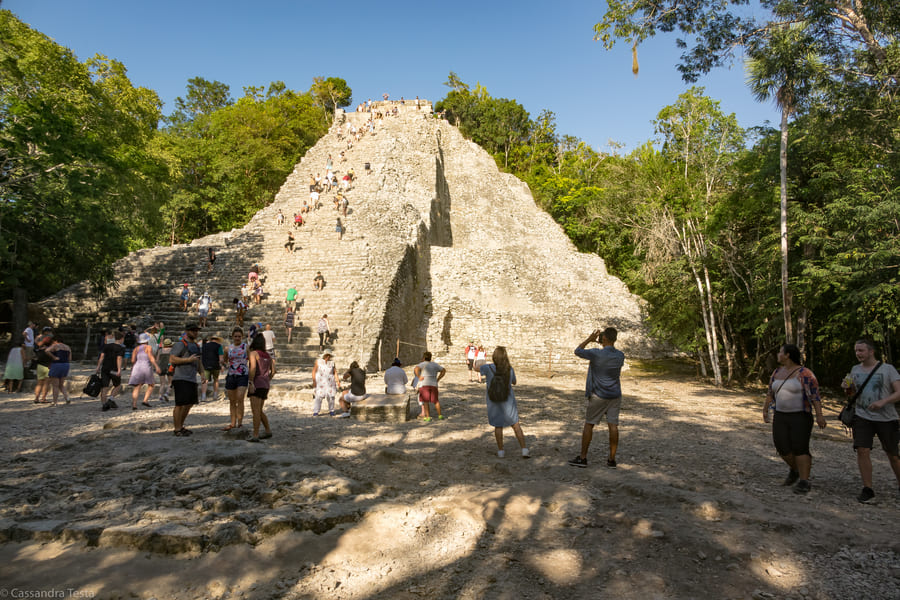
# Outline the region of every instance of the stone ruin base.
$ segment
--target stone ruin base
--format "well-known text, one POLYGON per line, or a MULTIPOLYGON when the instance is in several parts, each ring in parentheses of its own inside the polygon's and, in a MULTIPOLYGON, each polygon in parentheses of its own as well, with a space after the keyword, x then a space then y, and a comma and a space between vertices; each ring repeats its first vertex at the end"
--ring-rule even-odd
POLYGON ((362 421, 398 423, 408 421, 415 417, 410 415, 410 407, 416 392, 392 395, 384 394, 371 394, 365 400, 351 404, 351 417, 362 421))

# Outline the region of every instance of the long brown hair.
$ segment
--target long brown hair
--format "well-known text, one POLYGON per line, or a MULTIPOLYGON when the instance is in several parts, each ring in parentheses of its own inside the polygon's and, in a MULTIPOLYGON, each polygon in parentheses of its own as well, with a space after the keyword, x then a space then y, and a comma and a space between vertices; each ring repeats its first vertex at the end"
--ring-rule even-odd
POLYGON ((496 372, 495 376, 499 376, 509 383, 511 367, 506 349, 504 346, 497 346, 492 354, 492 362, 494 363, 496 372))

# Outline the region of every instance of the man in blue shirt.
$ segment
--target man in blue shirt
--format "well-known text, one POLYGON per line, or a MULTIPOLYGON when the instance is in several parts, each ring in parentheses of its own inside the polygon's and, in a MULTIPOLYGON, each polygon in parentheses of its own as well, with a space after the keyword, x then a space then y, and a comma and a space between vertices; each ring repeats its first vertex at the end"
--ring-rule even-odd
POLYGON ((620 374, 625 358, 624 354, 613 346, 617 338, 617 329, 609 327, 603 330, 597 329, 575 349, 575 355, 589 361, 586 385, 587 408, 581 443, 581 453, 567 462, 570 466, 587 467, 587 454, 592 439, 593 429, 605 415, 609 431, 609 453, 606 465, 611 468, 617 467, 615 458, 618 442, 618 420, 621 403, 621 395, 620 374), (602 348, 586 349, 587 344, 599 341, 602 348))

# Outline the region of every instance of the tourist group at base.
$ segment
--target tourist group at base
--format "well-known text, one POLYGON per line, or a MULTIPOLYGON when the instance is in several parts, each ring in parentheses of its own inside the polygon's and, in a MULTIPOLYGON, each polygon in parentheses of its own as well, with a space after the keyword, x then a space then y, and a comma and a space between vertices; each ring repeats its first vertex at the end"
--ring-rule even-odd
MULTIPOLYGON (((235 327, 227 347, 217 335, 200 342, 201 323, 190 322, 176 341, 166 338, 163 323, 157 323, 143 333, 118 330, 104 337, 95 375, 102 411, 118 408, 113 398, 121 388, 125 361, 131 362, 132 410, 138 410, 138 402, 148 407, 157 376, 161 383, 160 400, 168 403, 170 387, 174 395, 173 434, 180 438, 193 434, 184 424, 192 407, 206 397, 210 382, 214 398, 218 398, 218 375, 225 370, 225 393, 229 400, 230 422, 221 429, 226 432, 243 427, 245 397, 250 399, 253 425, 249 441, 256 442, 273 436, 264 407, 276 369, 272 328, 254 329, 246 342, 242 327, 235 327), (137 337, 130 349, 128 337, 137 337)), ((875 498, 871 453, 876 436, 900 486, 900 418, 895 407, 900 398, 900 375, 894 366, 878 361, 873 341, 860 338, 854 346, 857 361, 841 384, 849 399, 840 419, 851 431, 863 488, 856 498, 865 504, 875 498)), ((783 344, 777 354, 778 367, 772 372, 763 409, 763 421, 772 423, 773 446, 789 468, 784 484, 803 496, 812 490, 810 440, 814 423, 825 428, 818 382, 813 372, 801 364, 801 352, 794 344, 783 344)), ((579 453, 567 462, 573 467, 586 468, 595 426, 605 419, 608 430, 607 468, 616 468, 622 395, 620 376, 626 356, 615 347, 617 329, 610 327, 593 331, 573 352, 588 362, 585 415, 579 453), (601 347, 587 348, 597 342, 601 347)), ((505 457, 503 428, 511 427, 524 459, 531 456, 520 422, 514 387, 518 383, 505 346, 496 347, 488 364, 484 347, 471 340, 464 350, 470 382, 484 383, 488 422, 494 429, 498 457, 505 457)), ((29 323, 20 342, 9 351, 4 374, 6 392, 19 391, 25 366, 36 361, 37 382, 34 403, 43 403, 52 389, 52 405, 69 401, 65 383, 73 351, 47 326, 36 336, 34 323, 29 323)), ((321 353, 312 368, 313 416, 323 415, 322 402, 326 402, 328 415, 349 419, 352 405, 368 399, 365 370, 354 360, 339 378, 332 350, 324 348, 328 331, 327 314, 319 323, 321 353), (335 411, 336 399, 341 413, 335 411)), ((417 393, 421 421, 443 420, 438 387, 447 372, 427 351, 413 369, 412 387, 417 393)), ((408 378, 398 357, 384 373, 385 394, 406 395, 408 378)))

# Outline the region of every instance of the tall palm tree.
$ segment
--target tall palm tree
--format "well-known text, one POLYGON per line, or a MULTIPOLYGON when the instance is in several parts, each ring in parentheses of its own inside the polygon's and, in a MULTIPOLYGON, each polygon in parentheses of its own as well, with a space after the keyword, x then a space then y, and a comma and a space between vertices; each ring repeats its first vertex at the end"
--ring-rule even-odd
POLYGON ((786 341, 793 343, 797 341, 802 347, 803 332, 798 330, 795 341, 791 314, 792 306, 788 274, 787 179, 788 124, 791 116, 808 96, 812 82, 819 68, 820 64, 814 51, 814 40, 806 34, 804 23, 786 22, 772 25, 769 36, 763 42, 748 49, 748 58, 745 62, 747 76, 746 81, 756 99, 761 102, 773 99, 781 112, 780 173, 780 198, 781 268, 782 298, 786 341))

